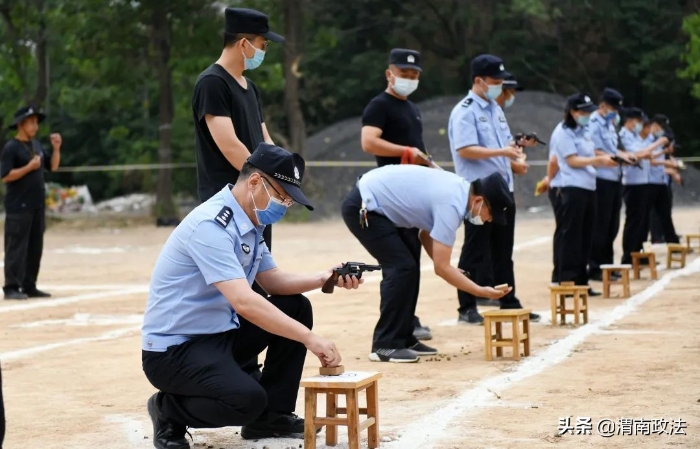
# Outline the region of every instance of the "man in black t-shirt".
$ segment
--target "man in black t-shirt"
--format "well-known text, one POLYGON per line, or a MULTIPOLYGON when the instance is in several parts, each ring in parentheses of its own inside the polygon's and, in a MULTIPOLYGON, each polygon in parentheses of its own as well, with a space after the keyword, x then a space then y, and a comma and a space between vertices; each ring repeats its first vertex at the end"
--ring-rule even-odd
POLYGON ((53 149, 51 156, 46 153, 39 142, 35 140, 39 124, 46 117, 31 107, 24 107, 15 112, 14 123, 8 128, 17 130, 16 137, 6 143, 0 157, 0 177, 6 185, 6 193, 4 201, 6 214, 4 236, 5 254, 4 265, 5 283, 3 288, 5 299, 21 300, 30 297, 46 298, 51 295, 37 289, 36 285, 43 249, 43 236, 45 228, 45 195, 44 170, 56 171, 60 162, 60 149, 62 140, 60 134, 51 134, 50 138, 53 149))
MULTIPOLYGON (((361 142, 363 151, 374 155, 378 166, 402 163, 402 157, 408 156, 408 160, 421 161, 421 155, 425 153, 421 115, 415 104, 407 97, 417 89, 421 72, 420 53, 415 50, 396 48, 391 50, 389 57, 389 65, 385 72, 387 83, 386 89, 371 100, 364 110, 362 119, 361 142)), ((418 237, 419 229, 400 229, 403 238, 410 243, 417 266, 420 266, 421 243, 418 237)), ((414 338, 421 340, 430 340, 432 336, 429 328, 421 325, 419 318, 414 316, 414 338)), ((415 309, 418 297, 420 281, 420 268, 415 274, 415 295, 406 299, 406 306, 415 309)), ((417 348, 411 348, 423 356, 438 353, 433 349, 421 343, 417 348)))

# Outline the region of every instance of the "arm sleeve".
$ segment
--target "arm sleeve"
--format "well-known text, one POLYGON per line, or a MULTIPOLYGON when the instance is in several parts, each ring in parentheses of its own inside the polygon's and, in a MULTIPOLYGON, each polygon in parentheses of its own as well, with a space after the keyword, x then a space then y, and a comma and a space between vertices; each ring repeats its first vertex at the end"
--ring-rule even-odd
POLYGON ((18 167, 15 167, 15 154, 14 149, 10 146, 6 146, 3 150, 0 156, 0 178, 4 178, 8 175, 10 171, 18 167))
POLYGON ((379 128, 383 130, 385 129, 387 118, 386 110, 380 103, 373 99, 365 108, 363 112, 362 121, 362 126, 371 126, 379 128))
POLYGON ((640 149, 636 141, 636 137, 630 133, 624 132, 626 133, 620 133, 619 137, 620 145, 625 151, 631 152, 635 152, 640 149))
POLYGON ((201 121, 206 115, 231 117, 231 101, 228 94, 229 90, 224 80, 215 75, 210 75, 203 78, 196 84, 193 97, 193 108, 196 113, 197 119, 201 121))
POLYGON ((557 138, 555 144, 555 153, 561 160, 565 160, 569 156, 574 155, 578 153, 575 142, 573 136, 569 133, 562 130, 562 132, 558 133, 557 138))
POLYGON ((453 132, 454 140, 452 146, 455 152, 462 148, 479 145, 476 123, 476 118, 473 112, 467 110, 455 119, 453 132))
POLYGON ((261 124, 265 122, 263 114, 262 104, 260 95, 259 90, 258 90, 256 85, 251 81, 247 79, 247 81, 252 88, 255 94, 257 101, 258 109, 261 121, 261 124))
POLYGON ((602 138, 601 131, 601 127, 597 123, 593 122, 589 125, 589 133, 591 137, 592 141, 594 145, 594 149, 607 152, 605 143, 602 138))
POLYGON ((276 268, 276 264, 266 244, 264 242, 262 245, 262 258, 257 271, 258 273, 270 270, 276 268))
POLYGON ((433 227, 430 231, 430 237, 436 241, 448 246, 453 246, 456 239, 456 234, 461 224, 464 217, 460 217, 458 212, 452 204, 438 203, 433 208, 433 227))
POLYGON ((190 236, 187 247, 190 256, 199 269, 208 285, 218 282, 236 279, 246 279, 245 273, 235 253, 233 238, 220 226, 211 220, 204 220, 197 225, 190 236))

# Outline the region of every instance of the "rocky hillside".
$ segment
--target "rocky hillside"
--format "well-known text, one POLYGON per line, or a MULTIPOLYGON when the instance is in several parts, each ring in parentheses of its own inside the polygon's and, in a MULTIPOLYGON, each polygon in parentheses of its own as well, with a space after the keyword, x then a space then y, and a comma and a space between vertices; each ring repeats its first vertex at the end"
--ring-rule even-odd
MULTIPOLYGON (((563 115, 564 98, 554 94, 524 91, 518 93, 516 101, 506 114, 512 133, 536 132, 543 141, 549 142, 552 131, 563 115)), ((307 141, 305 153, 307 161, 361 161, 372 164, 375 159, 362 151, 360 144, 361 119, 357 117, 337 123, 312 136, 307 141)), ((372 167, 315 167, 309 169, 309 184, 305 186, 316 205, 316 210, 311 216, 316 219, 339 215, 340 202, 360 174, 367 172, 372 167)), ((446 130, 450 112, 461 96, 433 98, 418 104, 423 118, 425 144, 436 161, 451 162, 449 146, 446 130)), ((536 183, 546 173, 543 165, 532 165, 527 174, 516 178, 516 203, 519 210, 548 211, 549 205, 546 195, 535 197, 533 193, 536 183)), ((674 186, 676 204, 698 204, 700 192, 700 172, 691 167, 684 172, 685 187, 674 186)), ((546 160, 548 149, 542 145, 527 150, 528 161, 546 160)), ((452 166, 443 166, 447 170, 453 171, 452 166)))

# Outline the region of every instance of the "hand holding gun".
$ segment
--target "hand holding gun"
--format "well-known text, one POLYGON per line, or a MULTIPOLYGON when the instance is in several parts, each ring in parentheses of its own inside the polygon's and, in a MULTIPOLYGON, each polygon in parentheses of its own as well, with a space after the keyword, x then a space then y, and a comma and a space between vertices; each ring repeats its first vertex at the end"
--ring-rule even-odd
POLYGON ((621 166, 624 165, 633 166, 639 169, 643 169, 642 168, 639 161, 630 162, 621 157, 617 155, 613 155, 615 156, 611 156, 612 160, 617 163, 621 166))
POLYGON ((381 270, 381 265, 370 265, 359 262, 346 262, 339 268, 333 269, 333 273, 324 284, 322 288, 322 292, 328 294, 333 293, 335 285, 336 285, 340 276, 347 276, 345 275, 355 276, 358 280, 362 278, 362 273, 366 271, 374 271, 381 270))
POLYGON ((524 147, 523 140, 535 142, 532 144, 526 146, 533 146, 537 143, 544 145, 546 145, 546 142, 542 141, 537 135, 535 132, 527 134, 523 133, 519 133, 514 136, 515 144, 521 147, 524 147))

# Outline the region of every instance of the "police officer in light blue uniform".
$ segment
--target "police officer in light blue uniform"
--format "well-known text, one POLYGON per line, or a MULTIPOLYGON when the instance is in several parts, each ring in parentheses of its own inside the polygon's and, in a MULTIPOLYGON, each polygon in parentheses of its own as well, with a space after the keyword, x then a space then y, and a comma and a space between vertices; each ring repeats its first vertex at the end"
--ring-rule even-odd
MULTIPOLYGON (((622 200, 621 167, 617 166, 612 168, 600 167, 596 169, 596 186, 597 212, 594 225, 593 240, 589 264, 589 277, 594 280, 602 281, 602 272, 599 265, 614 263, 613 245, 619 230, 622 200)), ((597 155, 608 155, 626 158, 626 155, 618 150, 618 137, 615 122, 623 103, 623 96, 616 90, 609 88, 605 88, 601 95, 598 109, 591 114, 588 129, 597 155)))
POLYGON ((342 203, 341 212, 347 227, 372 256, 381 264, 383 279, 380 288, 380 318, 375 328, 370 356, 371 361, 402 363, 417 362, 421 355, 434 354, 438 351, 428 347, 414 337, 412 321, 416 305, 415 284, 411 282, 420 268, 412 253, 412 243, 404 239, 402 229, 420 228, 419 239, 433 261, 436 274, 458 289, 492 299, 498 299, 506 293, 489 287, 481 287, 468 279, 458 268, 451 266, 451 255, 458 228, 466 220, 478 227, 492 221, 503 226, 510 208, 514 207, 507 185, 498 173, 469 183, 454 173, 416 165, 386 165, 364 174, 342 203))
MULTIPOLYGON (((309 276, 296 275, 278 270, 263 238, 264 228, 280 220, 290 206, 296 202, 313 209, 300 188, 304 170, 304 161, 300 156, 273 145, 261 143, 243 166, 234 187, 229 185, 192 211, 169 236, 154 267, 142 331, 142 358, 145 375, 158 392, 148 400, 147 407, 154 426, 154 447, 161 449, 186 449, 190 447, 185 438, 186 427, 207 428, 242 426, 241 436, 245 439, 283 437, 304 438, 304 422, 293 413, 307 349, 314 353, 324 365, 336 366, 342 358, 333 343, 310 332, 313 322, 311 303, 301 293, 320 288, 332 274, 332 270, 309 276), (262 377, 258 380, 242 368, 267 348, 262 377), (271 297, 264 298, 250 287, 255 280, 271 297)), ((358 279, 347 277, 338 281, 339 286, 358 288, 358 279)))
MULTIPOLYGON (((453 108, 448 122, 448 135, 456 173, 470 182, 497 173, 505 180, 512 198, 513 186, 513 173, 511 162, 522 158, 522 150, 516 146, 503 111, 495 101, 502 93, 504 79, 511 76, 505 69, 503 61, 496 56, 484 54, 473 59, 471 67, 473 85, 468 95, 453 108)), ((477 227, 469 223, 465 224, 465 238, 458 266, 480 285, 492 280, 496 284, 515 285, 512 256, 514 241, 515 207, 508 209, 507 225, 496 225, 489 223, 477 227)), ((459 308, 458 322, 470 324, 482 324, 483 319, 477 310, 477 296, 458 289, 459 308)), ((501 308, 522 308, 514 289, 500 301, 501 308)), ((530 314, 531 321, 539 321, 539 315, 530 314)))
MULTIPOLYGON (((672 194, 671 179, 666 169, 674 170, 678 168, 677 163, 669 156, 673 151, 673 143, 671 142, 663 148, 655 151, 656 156, 651 159, 651 171, 650 176, 654 191, 650 221, 650 227, 652 242, 679 243, 679 237, 676 232, 672 217, 672 194), (659 186, 663 183, 663 187, 659 186)), ((665 115, 657 114, 650 119, 648 142, 665 136, 672 141, 673 135, 670 125, 670 120, 665 115)))
MULTIPOLYGON (((597 109, 588 95, 578 93, 568 97, 564 120, 558 124, 552 135, 550 143, 550 151, 556 157, 559 170, 549 186, 559 198, 556 213, 557 230, 555 232, 555 265, 558 269, 557 281, 562 282, 573 281, 577 285, 588 285, 587 263, 591 247, 594 220, 596 212, 596 166, 613 167, 617 165, 609 155, 596 156, 594 143, 587 128, 591 113, 597 109)), ((600 294, 589 289, 589 294, 594 295, 600 294)))
POLYGON ((623 264, 631 264, 631 253, 641 251, 648 234, 651 208, 650 200, 652 196, 650 159, 653 153, 668 143, 668 138, 662 137, 653 142, 645 142, 640 135, 647 119, 643 111, 638 108, 626 108, 624 112, 625 122, 619 134, 620 144, 628 153, 632 153, 639 162, 639 167, 629 166, 623 166, 623 198, 626 214, 623 232, 623 254, 621 260, 623 264))

